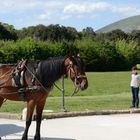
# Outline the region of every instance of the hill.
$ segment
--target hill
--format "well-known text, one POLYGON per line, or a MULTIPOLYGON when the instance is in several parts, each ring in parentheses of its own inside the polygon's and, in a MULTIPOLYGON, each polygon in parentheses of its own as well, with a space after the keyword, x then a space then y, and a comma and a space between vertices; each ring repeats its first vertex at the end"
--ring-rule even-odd
POLYGON ((120 29, 125 32, 128 33, 129 33, 133 30, 140 30, 140 15, 136 15, 138 16, 134 16, 127 18, 123 19, 108 25, 96 31, 97 32, 108 32, 116 29, 120 29))

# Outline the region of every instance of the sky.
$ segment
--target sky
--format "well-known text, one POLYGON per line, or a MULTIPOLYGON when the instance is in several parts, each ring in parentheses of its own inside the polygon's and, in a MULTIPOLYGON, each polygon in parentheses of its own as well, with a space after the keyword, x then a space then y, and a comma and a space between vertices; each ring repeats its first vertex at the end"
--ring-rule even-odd
POLYGON ((0 22, 7 23, 14 26, 17 29, 22 29, 23 27, 34 26, 40 24, 48 25, 53 24, 58 24, 60 25, 73 27, 80 31, 87 27, 92 27, 95 31, 107 25, 119 20, 129 17, 129 16, 140 15, 140 1, 138 0, 0 0, 0 22))

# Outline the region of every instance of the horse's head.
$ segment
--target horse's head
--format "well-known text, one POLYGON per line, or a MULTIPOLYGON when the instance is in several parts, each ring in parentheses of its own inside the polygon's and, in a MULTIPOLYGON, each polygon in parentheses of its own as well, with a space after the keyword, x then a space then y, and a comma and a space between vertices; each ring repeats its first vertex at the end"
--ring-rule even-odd
POLYGON ((87 89, 88 85, 88 81, 85 73, 85 68, 84 61, 78 56, 74 57, 74 56, 70 57, 69 57, 65 59, 65 63, 64 63, 66 71, 66 73, 68 76, 74 83, 76 87, 82 89, 80 90, 84 90, 87 89))

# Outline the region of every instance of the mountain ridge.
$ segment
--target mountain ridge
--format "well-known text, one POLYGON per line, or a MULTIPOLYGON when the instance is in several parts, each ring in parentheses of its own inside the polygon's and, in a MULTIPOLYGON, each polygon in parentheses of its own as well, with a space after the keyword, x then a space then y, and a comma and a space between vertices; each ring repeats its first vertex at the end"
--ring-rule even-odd
POLYGON ((104 33, 109 32, 113 30, 119 29, 127 33, 129 33, 133 31, 134 30, 140 30, 140 15, 135 15, 137 16, 133 16, 120 20, 115 22, 101 28, 96 31, 97 32, 103 32, 104 33))

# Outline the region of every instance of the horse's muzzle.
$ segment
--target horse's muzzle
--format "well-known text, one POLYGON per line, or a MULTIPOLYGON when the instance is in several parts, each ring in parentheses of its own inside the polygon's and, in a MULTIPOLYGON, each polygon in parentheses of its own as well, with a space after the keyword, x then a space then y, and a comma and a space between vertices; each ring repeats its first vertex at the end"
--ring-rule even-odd
POLYGON ((83 80, 80 84, 79 87, 81 90, 84 90, 88 88, 88 81, 87 80, 83 80))

